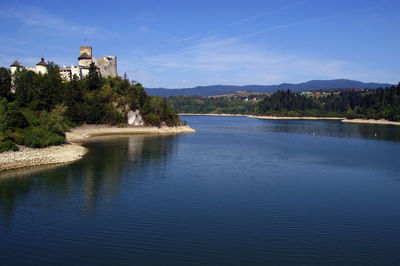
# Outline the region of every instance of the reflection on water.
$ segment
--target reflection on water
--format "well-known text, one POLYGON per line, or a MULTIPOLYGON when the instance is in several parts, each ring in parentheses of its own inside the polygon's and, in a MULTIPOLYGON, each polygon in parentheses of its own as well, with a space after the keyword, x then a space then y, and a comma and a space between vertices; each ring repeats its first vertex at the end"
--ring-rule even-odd
POLYGON ((265 130, 271 132, 280 132, 302 134, 331 137, 350 138, 362 138, 379 140, 400 141, 400 126, 386 125, 344 123, 339 121, 323 120, 316 121, 314 120, 270 120, 264 127, 265 130))
MULTIPOLYGON (((72 164, 43 166, 13 170, 0 173, 0 216, 6 224, 10 224, 15 206, 18 202, 27 198, 32 190, 44 193, 43 197, 48 197, 50 201, 53 193, 58 193, 68 198, 77 197, 82 197, 82 207, 81 214, 90 215, 94 213, 98 199, 111 203, 119 196, 122 179, 129 177, 129 173, 134 172, 139 168, 144 172, 151 168, 161 168, 168 163, 168 155, 173 152, 176 145, 175 136, 125 136, 99 137, 91 139, 84 145, 89 148, 89 152, 82 160, 72 164), (81 194, 73 193, 78 187, 81 194)), ((134 178, 142 178, 145 176, 134 176, 134 178)))
POLYGON ((53 265, 57 263, 91 265, 166 265, 246 265, 319 264, 324 265, 363 264, 397 265, 400 260, 398 252, 400 245, 400 166, 397 161, 400 155, 399 127, 351 124, 346 124, 335 121, 274 121, 253 119, 242 117, 185 117, 197 133, 177 136, 119 136, 94 138, 84 144, 90 149, 83 159, 72 164, 16 170, 0 173, 0 261, 4 264, 16 264, 53 265))

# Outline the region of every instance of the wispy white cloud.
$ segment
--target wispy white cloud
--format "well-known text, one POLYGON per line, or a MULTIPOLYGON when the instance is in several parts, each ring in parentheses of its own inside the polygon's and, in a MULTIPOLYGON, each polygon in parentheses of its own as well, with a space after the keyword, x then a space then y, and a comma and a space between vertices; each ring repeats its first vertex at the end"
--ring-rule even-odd
POLYGON ((233 84, 237 85, 256 84, 273 84, 285 82, 301 82, 311 79, 323 79, 344 78, 357 79, 368 81, 371 76, 378 76, 376 72, 363 69, 349 61, 326 58, 319 58, 298 54, 289 54, 258 47, 254 45, 230 40, 218 39, 199 43, 179 52, 164 53, 153 56, 143 56, 134 60, 145 70, 146 76, 137 72, 133 78, 142 82, 146 87, 175 87, 218 84, 233 84), (169 71, 159 71, 165 69, 169 71), (141 76, 145 79, 140 80, 141 76))
POLYGON ((276 9, 272 10, 256 15, 237 20, 237 21, 232 22, 225 25, 216 29, 203 33, 201 33, 171 41, 166 45, 170 45, 184 42, 200 38, 206 38, 207 36, 211 36, 230 27, 239 25, 240 24, 250 21, 262 18, 268 16, 280 13, 285 11, 296 7, 302 4, 308 0, 304 0, 295 3, 291 5, 286 6, 276 9))
POLYGON ((4 5, 0 7, 0 17, 5 18, 11 20, 17 20, 24 24, 23 25, 37 29, 51 29, 55 32, 59 31, 60 33, 71 32, 78 32, 87 35, 93 35, 98 31, 95 27, 77 25, 67 19, 50 12, 42 8, 36 7, 37 6, 17 5, 10 6, 8 5, 4 5))
POLYGON ((145 33, 151 32, 151 31, 150 27, 146 26, 140 26, 139 29, 140 32, 145 33))
POLYGON ((220 29, 223 29, 232 26, 233 26, 246 22, 258 19, 264 17, 280 13, 284 11, 289 10, 298 6, 308 1, 306 0, 302 0, 304 1, 300 1, 291 5, 285 6, 284 7, 273 10, 268 11, 261 14, 256 15, 241 19, 232 23, 228 24, 225 26, 220 29))
POLYGON ((265 33, 274 31, 287 28, 299 26, 307 24, 315 23, 320 22, 326 20, 334 19, 345 15, 345 13, 339 13, 341 14, 336 14, 328 16, 326 16, 310 19, 302 20, 291 23, 283 24, 270 27, 264 29, 259 31, 257 31, 239 36, 236 36, 231 38, 230 37, 231 41, 236 41, 238 40, 256 36, 256 35, 265 34, 265 33))

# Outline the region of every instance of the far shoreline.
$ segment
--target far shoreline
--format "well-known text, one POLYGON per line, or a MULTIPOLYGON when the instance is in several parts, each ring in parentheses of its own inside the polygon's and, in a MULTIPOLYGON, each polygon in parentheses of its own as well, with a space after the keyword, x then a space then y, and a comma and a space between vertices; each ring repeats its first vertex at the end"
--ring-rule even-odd
POLYGON ((246 117, 259 119, 270 120, 339 120, 344 123, 353 123, 368 124, 385 125, 389 125, 400 126, 400 122, 386 120, 384 119, 374 120, 376 119, 350 119, 343 117, 317 117, 303 116, 305 117, 299 116, 294 117, 286 116, 258 116, 254 115, 236 114, 216 114, 212 113, 206 114, 184 113, 179 113, 178 116, 223 116, 242 117, 246 117))
POLYGON ((221 113, 223 114, 209 113, 205 114, 195 113, 179 113, 176 115, 181 116, 232 116, 243 117, 247 117, 250 115, 242 114, 229 114, 221 113))
POLYGON ((103 136, 122 135, 141 135, 145 134, 158 135, 167 135, 191 133, 196 131, 188 126, 164 127, 122 127, 120 128, 107 125, 84 125, 79 127, 70 129, 70 131, 65 133, 66 143, 58 146, 51 146, 43 148, 31 148, 20 146, 20 151, 7 151, 0 154, 0 174, 10 170, 47 165, 61 165, 74 162, 82 158, 89 150, 81 145, 91 137, 103 136))

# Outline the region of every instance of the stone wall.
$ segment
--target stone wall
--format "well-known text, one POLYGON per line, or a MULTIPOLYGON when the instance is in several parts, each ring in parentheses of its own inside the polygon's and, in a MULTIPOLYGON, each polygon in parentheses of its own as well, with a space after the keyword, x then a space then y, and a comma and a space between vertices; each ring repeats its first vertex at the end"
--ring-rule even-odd
POLYGON ((100 58, 91 57, 96 66, 99 67, 100 71, 102 77, 106 77, 110 76, 115 77, 118 75, 117 70, 117 61, 116 56, 103 56, 100 58))

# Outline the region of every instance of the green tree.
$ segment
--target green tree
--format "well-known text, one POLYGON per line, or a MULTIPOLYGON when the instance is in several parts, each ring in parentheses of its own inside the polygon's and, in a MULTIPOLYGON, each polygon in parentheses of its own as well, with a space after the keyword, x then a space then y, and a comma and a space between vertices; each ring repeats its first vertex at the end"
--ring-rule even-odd
POLYGON ((91 91, 99 90, 101 86, 101 80, 99 75, 98 70, 94 63, 92 62, 89 67, 89 72, 87 76, 88 86, 88 90, 91 91))
POLYGON ((4 97, 8 99, 12 98, 11 97, 11 73, 9 69, 2 67, 0 69, 0 97, 4 97))
POLYGON ((18 105, 22 107, 24 107, 28 105, 33 99, 34 92, 33 89, 33 82, 35 75, 34 71, 29 71, 25 69, 17 69, 14 79, 15 93, 16 100, 18 105))

